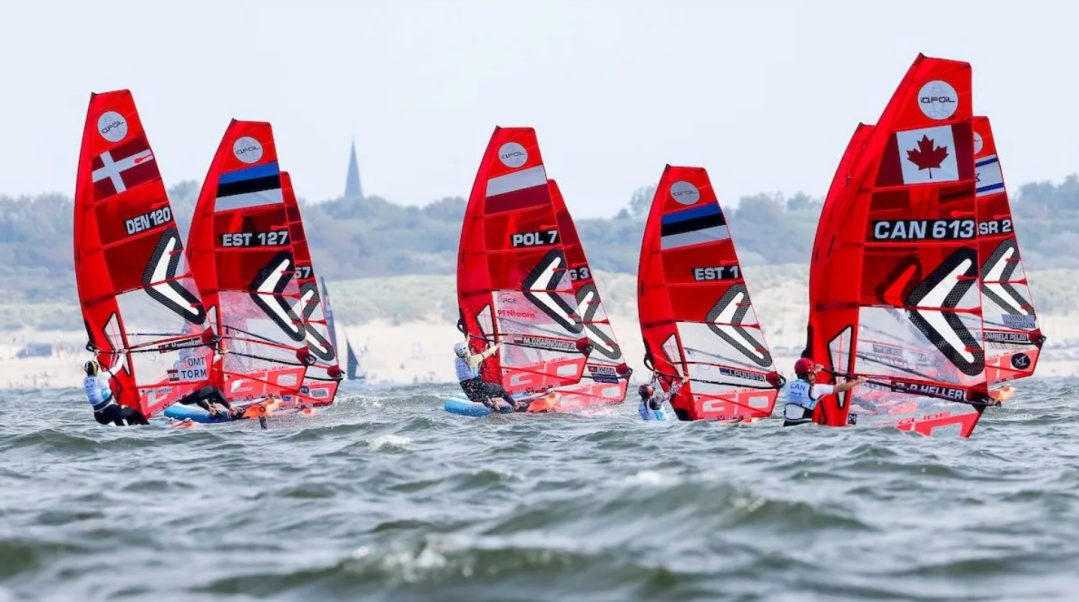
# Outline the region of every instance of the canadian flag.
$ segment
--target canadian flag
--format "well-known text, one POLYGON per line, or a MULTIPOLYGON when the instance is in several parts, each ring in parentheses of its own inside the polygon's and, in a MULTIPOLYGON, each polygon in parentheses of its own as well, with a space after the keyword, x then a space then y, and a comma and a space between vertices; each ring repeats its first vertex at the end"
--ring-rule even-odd
POLYGON ((877 180, 878 187, 942 183, 952 182, 974 178, 973 161, 973 136, 969 123, 950 125, 896 132, 886 146, 877 180))
POLYGON ((159 177, 159 170, 145 135, 139 135, 129 141, 99 155, 92 160, 92 176, 96 200, 100 200, 123 192, 141 184, 159 177))

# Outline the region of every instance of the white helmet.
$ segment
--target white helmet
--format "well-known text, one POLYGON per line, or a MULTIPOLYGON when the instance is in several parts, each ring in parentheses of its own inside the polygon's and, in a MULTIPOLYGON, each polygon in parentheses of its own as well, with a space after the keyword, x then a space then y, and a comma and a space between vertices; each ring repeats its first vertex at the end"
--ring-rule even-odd
POLYGON ((454 352, 456 356, 461 357, 465 357, 467 350, 467 345, 462 342, 457 342, 454 346, 454 352))

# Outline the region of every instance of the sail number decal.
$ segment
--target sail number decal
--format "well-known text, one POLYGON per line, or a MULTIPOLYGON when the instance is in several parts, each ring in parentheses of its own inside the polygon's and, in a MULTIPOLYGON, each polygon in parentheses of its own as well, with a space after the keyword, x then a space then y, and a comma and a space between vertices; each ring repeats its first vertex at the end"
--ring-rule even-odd
POLYGON ((223 233, 221 236, 221 247, 263 247, 282 246, 288 244, 289 240, 288 230, 278 230, 280 231, 223 233))
POLYGON ((524 247, 545 246, 555 244, 559 241, 559 234, 557 228, 548 230, 520 233, 515 233, 511 235, 511 246, 515 248, 524 247))
POLYGON ((981 222, 979 224, 979 235, 1005 234, 1012 233, 1013 229, 1011 219, 1002 219, 1000 220, 992 220, 981 222))
POLYGON ((579 266, 581 267, 567 269, 567 273, 571 281, 586 280, 592 277, 588 266, 579 266))
POLYGON ((125 225, 128 236, 164 225, 172 221, 172 215, 171 208, 167 207, 152 210, 144 214, 125 220, 125 225))
POLYGON ((738 265, 731 265, 727 266, 707 267, 698 267, 692 269, 693 278, 696 281, 736 280, 740 278, 740 269, 738 265))
POLYGON ((872 223, 872 239, 878 241, 909 240, 961 240, 974 239, 976 235, 975 221, 971 219, 936 219, 934 220, 877 220, 872 223))

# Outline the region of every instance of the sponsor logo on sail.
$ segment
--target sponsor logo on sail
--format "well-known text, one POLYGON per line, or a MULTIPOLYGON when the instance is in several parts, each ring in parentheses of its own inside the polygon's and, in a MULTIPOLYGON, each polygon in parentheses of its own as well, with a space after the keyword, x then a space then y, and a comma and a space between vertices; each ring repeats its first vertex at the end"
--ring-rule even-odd
POLYGON ((110 142, 118 142, 122 140, 127 136, 128 130, 128 124, 124 117, 118 113, 113 111, 107 111, 98 118, 97 127, 99 132, 103 138, 110 142))
POLYGON ((533 312, 523 311, 512 308, 498 308, 497 313, 498 317, 505 318, 516 318, 529 320, 533 320, 537 318, 537 314, 533 312))
POLYGON ((1011 364, 1015 369, 1022 370, 1028 369, 1031 365, 1030 357, 1024 353, 1017 353, 1011 357, 1011 364))
POLYGON ((675 201, 683 205, 692 205, 700 200, 700 191, 692 184, 685 181, 679 181, 672 184, 670 188, 670 195, 675 201))
POLYGON ((1001 317, 1003 323, 1006 327, 1016 329, 1034 329, 1036 326, 1036 316, 1029 314, 1003 314, 1001 317))
POLYGON ((940 80, 934 80, 923 85, 918 94, 918 105, 922 113, 933 120, 943 120, 951 118, 958 109, 958 96, 956 90, 947 82, 940 80))
POLYGON ((502 145, 498 152, 500 161, 507 167, 515 169, 521 167, 527 162, 528 156, 527 152, 521 144, 514 142, 509 142, 502 145))
POLYGON ((233 145, 233 153, 236 158, 242 162, 248 164, 252 164, 257 162, 263 157, 263 147, 257 140, 251 137, 245 136, 237 139, 233 145))
POLYGON ((1027 344, 1031 342, 1030 336, 1027 332, 1017 333, 1011 333, 991 331, 985 331, 983 336, 986 342, 1009 344, 1027 344))

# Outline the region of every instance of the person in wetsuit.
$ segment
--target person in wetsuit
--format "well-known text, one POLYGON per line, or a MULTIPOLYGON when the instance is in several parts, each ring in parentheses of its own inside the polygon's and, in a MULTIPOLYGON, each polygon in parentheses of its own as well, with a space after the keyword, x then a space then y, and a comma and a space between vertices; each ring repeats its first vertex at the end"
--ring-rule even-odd
POLYGON ((857 385, 866 381, 863 376, 835 385, 823 384, 815 382, 819 367, 812 359, 804 357, 797 360, 794 367, 797 379, 788 384, 787 400, 784 409, 784 426, 800 425, 812 422, 815 408, 819 400, 826 395, 842 393, 852 389, 857 385))
MULTIPOLYGON (((242 415, 243 411, 238 408, 234 410, 217 383, 212 378, 211 383, 188 394, 176 402, 183 405, 195 405, 206 411, 212 416, 217 416, 221 411, 218 406, 222 406, 230 419, 234 419, 242 415)), ((213 360, 214 367, 210 370, 210 374, 219 376, 222 374, 221 363, 226 350, 217 352, 217 357, 213 360)))
POLYGON ((95 358, 84 363, 84 371, 86 375, 83 382, 84 388, 88 401, 92 407, 95 420, 102 425, 114 424, 118 426, 147 425, 148 421, 141 413, 132 408, 116 403, 110 384, 113 377, 122 366, 122 361, 118 360, 110 370, 102 371, 101 366, 95 358))
POLYGON ((515 401, 509 393, 499 384, 484 381, 479 372, 480 364, 499 350, 501 343, 496 344, 485 351, 478 354, 472 354, 465 342, 459 342, 454 345, 455 361, 455 371, 461 387, 468 399, 474 402, 482 403, 493 411, 504 413, 516 411, 522 411, 527 408, 527 403, 523 401, 515 401))
POLYGON ((688 375, 679 382, 672 384, 669 391, 663 392, 660 387, 660 375, 655 371, 651 383, 641 385, 638 391, 641 398, 638 407, 641 418, 646 421, 666 421, 667 417, 663 405, 670 400, 689 379, 688 375))

